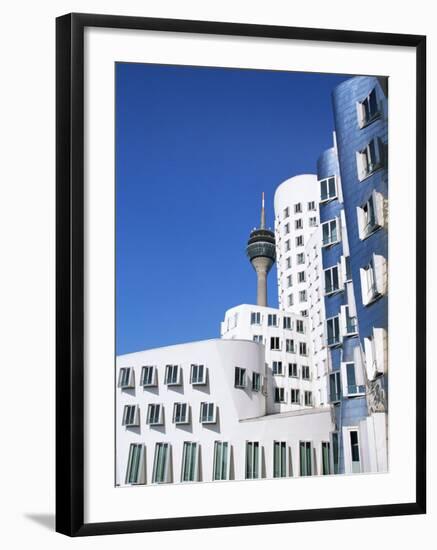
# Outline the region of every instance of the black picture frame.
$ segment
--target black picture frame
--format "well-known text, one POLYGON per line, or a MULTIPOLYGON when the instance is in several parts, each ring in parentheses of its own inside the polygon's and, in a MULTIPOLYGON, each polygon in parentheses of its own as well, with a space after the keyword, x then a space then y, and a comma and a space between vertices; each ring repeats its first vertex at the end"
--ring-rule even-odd
POLYGON ((426 512, 426 316, 426 220, 425 216, 426 192, 426 36, 275 26, 73 13, 56 19, 56 145, 57 217, 56 264, 57 276, 56 305, 56 531, 71 536, 78 536, 265 524, 418 514, 426 512), (181 517, 100 523, 84 523, 84 214, 84 31, 85 27, 96 27, 271 38, 396 46, 415 48, 417 62, 416 85, 416 131, 417 249, 416 280, 421 282, 416 288, 416 435, 416 498, 414 502, 381 505, 188 517, 181 517))

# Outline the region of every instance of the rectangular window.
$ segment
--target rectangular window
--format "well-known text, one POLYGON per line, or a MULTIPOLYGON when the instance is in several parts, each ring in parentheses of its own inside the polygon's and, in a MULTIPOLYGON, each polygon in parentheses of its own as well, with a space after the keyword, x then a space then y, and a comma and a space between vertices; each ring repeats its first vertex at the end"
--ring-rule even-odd
POLYGON ((286 339, 286 352, 289 353, 295 353, 295 343, 293 339, 286 339))
POLYGON ((303 253, 298 253, 296 257, 297 264, 300 265, 305 263, 305 254, 303 253))
POLYGON ((339 317, 337 316, 327 320, 327 345, 329 346, 338 345, 340 342, 340 340, 339 317))
POLYGON ((181 383, 181 371, 178 365, 166 365, 165 382, 166 385, 180 385, 181 383))
POLYGON ((278 337, 271 337, 270 340, 270 349, 273 350, 280 350, 280 338, 278 337))
POLYGON ((157 386, 157 374, 156 367, 152 366, 143 366, 142 368, 141 381, 141 385, 144 387, 148 387, 157 386))
POLYGON ((135 484, 144 483, 144 472, 143 474, 144 466, 144 448, 143 444, 134 444, 130 444, 129 452, 126 475, 126 484, 135 484))
POLYGON ((344 320, 343 319, 344 324, 343 329, 345 335, 352 335, 357 333, 357 318, 350 315, 350 310, 349 306, 341 306, 341 308, 344 320))
POLYGON ((246 479, 258 479, 260 476, 260 463, 259 442, 246 442, 246 462, 245 475, 246 479))
POLYGON ((305 333, 304 322, 303 320, 296 320, 296 332, 301 333, 301 334, 305 333))
POLYGON ((309 202, 308 203, 308 211, 315 211, 316 209, 316 205, 315 201, 311 201, 309 202))
POLYGON ((285 392, 284 388, 276 387, 275 390, 274 395, 274 399, 276 403, 284 403, 285 401, 285 392))
POLYGON ((263 339, 262 335, 253 335, 253 340, 254 342, 262 344, 263 343, 263 339))
POLYGON ((322 224, 322 238, 323 246, 328 246, 336 243, 339 241, 339 237, 337 225, 337 219, 332 219, 322 224))
POLYGON ((215 441, 214 446, 214 453, 213 476, 213 480, 216 481, 221 480, 225 480, 229 479, 229 446, 228 442, 215 441))
POLYGON ((304 244, 304 239, 303 235, 300 235, 296 237, 296 246, 303 246, 304 244))
POLYGON ((258 392, 260 391, 261 387, 261 375, 258 373, 254 372, 252 376, 252 390, 258 392))
POLYGON ((308 310, 301 310, 300 315, 304 317, 308 317, 308 310))
POLYGON ((292 306, 293 306, 294 300, 292 292, 291 294, 289 294, 287 298, 287 302, 289 307, 292 306))
POLYGON ((357 164, 358 178, 361 181, 372 174, 382 166, 381 155, 381 145, 380 140, 376 137, 371 140, 365 147, 356 153, 357 164))
POLYGON ((272 327, 277 327, 278 325, 278 316, 274 313, 269 313, 269 315, 267 317, 267 326, 272 327))
POLYGON ((322 442, 322 474, 324 475, 328 475, 331 473, 330 462, 330 443, 328 442, 322 442))
POLYGON ((333 432, 332 435, 333 457, 333 473, 338 475, 339 471, 339 437, 338 432, 333 432))
POLYGON ((339 291, 340 286, 339 279, 339 275, 338 266, 334 266, 324 270, 324 274, 325 294, 327 295, 339 291))
POLYGON ((203 364, 191 364, 191 383, 194 385, 202 385, 206 384, 206 369, 203 364))
POLYGON ((359 234, 359 239, 364 240, 384 225, 384 198, 382 194, 375 191, 373 191, 366 202, 356 209, 359 234))
POLYGON ((286 223, 284 226, 284 235, 286 235, 290 233, 290 227, 289 223, 286 223))
POLYGON ((302 207, 301 203, 296 203, 294 206, 294 213, 301 213, 302 211, 302 207))
POLYGON ((287 285, 288 289, 290 287, 292 287, 292 275, 288 275, 287 278, 287 285))
POLYGON ((288 256, 286 259, 286 269, 290 269, 292 265, 291 262, 291 256, 288 256))
POLYGON ((380 114, 380 112, 377 100, 376 91, 374 88, 367 97, 362 101, 357 103, 357 111, 359 127, 362 128, 367 125, 374 121, 380 114))
POLYGON ((325 202, 331 200, 337 197, 336 180, 335 176, 330 177, 319 181, 320 184, 321 202, 325 202))
POLYGON ((289 239, 288 238, 285 242, 285 250, 286 252, 290 251, 291 247, 291 244, 289 239))
POLYGON ((152 425, 163 425, 163 405, 159 404, 149 404, 148 407, 146 420, 147 424, 152 425))
POLYGON ((289 217, 289 207, 286 207, 284 210, 284 217, 283 215, 284 219, 285 219, 289 217))
POLYGON ((300 404, 300 391, 297 389, 291 389, 290 391, 291 399, 291 403, 294 404, 300 404))
POLYGON ((288 376, 291 377, 298 377, 298 370, 297 363, 289 363, 288 366, 288 376))
POLYGON ((387 263, 385 258, 380 255, 373 254, 370 263, 363 268, 360 268, 361 289, 362 295, 362 303, 366 306, 372 303, 386 293, 387 287, 387 263))
POLYGON ((302 379, 305 380, 310 380, 310 367, 308 366, 302 366, 301 369, 302 375, 302 379))
POLYGON ((298 218, 300 219, 295 220, 295 228, 296 230, 301 229, 303 229, 303 222, 302 218, 298 218))
POLYGON ((183 451, 182 463, 181 482, 189 482, 198 481, 198 447, 197 443, 193 442, 184 442, 183 451))
POLYGON ((312 227, 316 227, 317 225, 317 218, 315 217, 310 217, 309 220, 309 226, 312 227))
POLYGON ((272 364, 272 371, 273 375, 282 375, 284 374, 283 370, 283 366, 282 361, 273 361, 272 364))
POLYGON ((175 403, 174 405, 173 416, 173 422, 176 424, 185 424, 189 423, 189 407, 187 403, 175 403))
POLYGON ((206 424, 215 423, 216 421, 216 408, 214 404, 215 403, 202 402, 200 408, 200 421, 202 424, 206 424))
POLYGON ((306 290, 301 290, 303 291, 299 291, 299 302, 304 302, 308 299, 307 298, 306 290))
POLYGON ((305 406, 312 406, 313 404, 313 399, 312 392, 310 391, 305 391, 304 394, 304 402, 305 406))
POLYGON ((139 405, 125 405, 123 414, 122 425, 128 427, 139 426, 139 405))
POLYGON ((358 384, 356 376, 355 363, 351 362, 341 365, 345 370, 346 379, 347 385, 347 395, 350 396, 361 395, 365 394, 365 386, 358 384))
POLYGON ((350 440, 350 447, 352 467, 352 473, 361 473, 360 456, 360 452, 358 434, 358 430, 349 430, 350 440))
POLYGON ((121 368, 119 372, 118 385, 119 388, 124 389, 131 388, 135 387, 134 374, 134 369, 135 368, 131 367, 123 368, 121 368))
POLYGON ((299 342, 299 354, 302 356, 307 356, 308 354, 307 343, 303 342, 299 342))
POLYGON ((251 325, 260 325, 261 323, 261 313, 259 312, 251 312, 251 325))
POLYGON ((330 392, 330 402, 333 403, 341 401, 341 392, 340 373, 341 372, 337 371, 329 374, 329 378, 330 392))
POLYGON ((366 366, 367 375, 369 380, 373 380, 378 374, 382 374, 386 372, 387 364, 387 331, 382 328, 373 328, 370 335, 364 338, 364 343, 366 366))
POLYGON ((283 328, 286 329, 291 330, 292 328, 292 322, 291 317, 286 316, 286 317, 283 318, 283 328))
POLYGON ((170 447, 168 443, 156 443, 155 450, 152 479, 152 483, 166 483, 171 481, 170 477, 170 473, 169 462, 170 447))
POLYGON ((287 477, 287 447, 285 441, 274 441, 273 446, 273 477, 276 478, 287 477))
POLYGON ((235 367, 235 382, 234 384, 236 388, 242 388, 246 387, 246 369, 238 367, 235 367))
POLYGON ((298 282, 301 283, 306 281, 306 275, 305 271, 301 271, 299 272, 298 273, 298 282))
POLYGON ((300 457, 300 476, 312 476, 312 446, 311 442, 305 441, 300 441, 299 445, 300 457))

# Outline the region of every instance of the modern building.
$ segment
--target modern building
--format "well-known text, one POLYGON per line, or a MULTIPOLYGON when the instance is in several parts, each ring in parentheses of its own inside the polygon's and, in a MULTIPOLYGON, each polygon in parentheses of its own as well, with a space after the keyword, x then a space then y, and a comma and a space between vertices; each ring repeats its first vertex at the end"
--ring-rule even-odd
POLYGON ((221 338, 143 351, 117 356, 116 437, 116 484, 120 486, 177 482, 213 481, 387 471, 387 161, 387 92, 384 81, 370 77, 354 77, 333 90, 335 130, 333 147, 322 154, 317 163, 317 174, 296 176, 279 185, 274 197, 275 231, 268 229, 263 195, 260 227, 251 231, 246 251, 257 277, 257 304, 241 304, 226 311, 220 329, 221 338), (277 260, 279 309, 267 306, 267 276, 277 260))

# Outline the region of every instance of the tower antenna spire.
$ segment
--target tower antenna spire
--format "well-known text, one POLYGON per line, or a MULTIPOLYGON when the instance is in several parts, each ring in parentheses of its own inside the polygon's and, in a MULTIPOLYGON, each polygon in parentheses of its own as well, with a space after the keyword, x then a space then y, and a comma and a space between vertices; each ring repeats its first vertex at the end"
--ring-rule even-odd
POLYGON ((265 199, 264 192, 262 192, 262 199, 261 216, 261 220, 260 229, 265 229, 265 199))

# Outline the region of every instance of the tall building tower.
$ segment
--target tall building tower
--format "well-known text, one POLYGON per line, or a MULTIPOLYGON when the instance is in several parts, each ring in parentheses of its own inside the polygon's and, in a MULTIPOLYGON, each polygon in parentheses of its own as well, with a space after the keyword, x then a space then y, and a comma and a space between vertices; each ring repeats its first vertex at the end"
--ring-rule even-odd
POLYGON ((262 306, 267 306, 267 275, 276 259, 275 244, 275 237, 273 231, 266 229, 265 220, 265 210, 264 193, 262 193, 261 221, 259 229, 255 229, 251 232, 247 247, 247 254, 254 269, 257 275, 257 305, 262 306))

